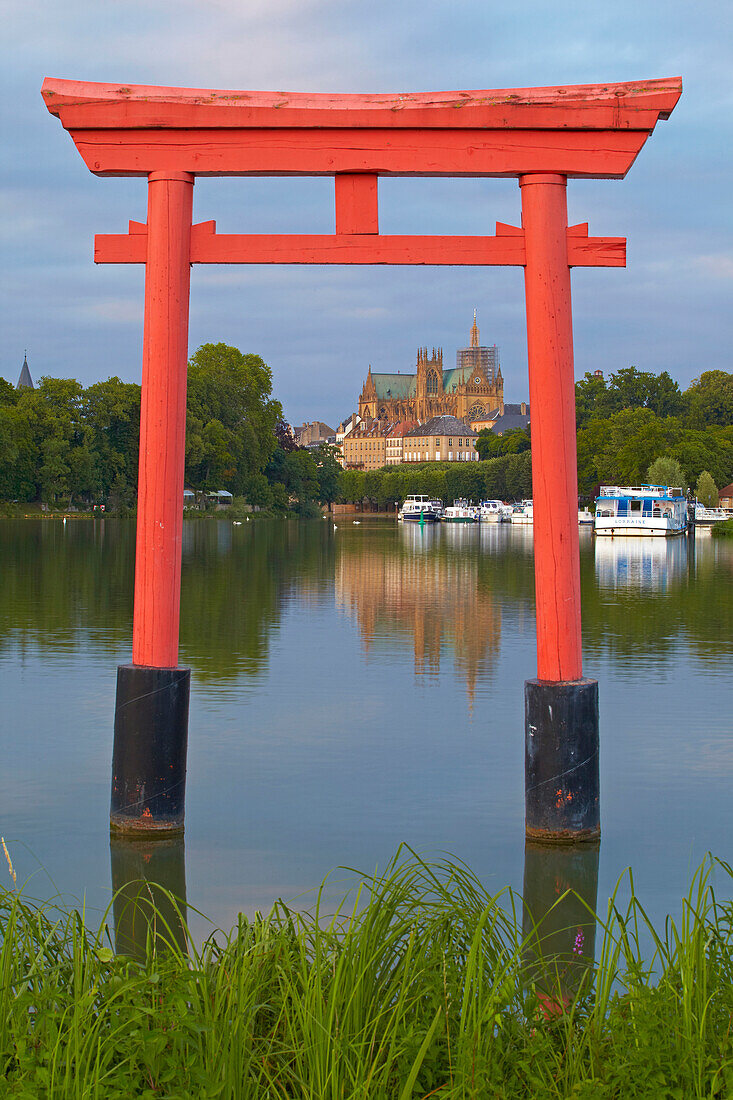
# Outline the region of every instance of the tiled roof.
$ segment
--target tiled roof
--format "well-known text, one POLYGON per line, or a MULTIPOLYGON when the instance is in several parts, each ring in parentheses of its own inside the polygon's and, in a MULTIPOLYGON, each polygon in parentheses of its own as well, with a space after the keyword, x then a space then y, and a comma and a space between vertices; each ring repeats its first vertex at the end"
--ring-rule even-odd
POLYGON ((424 423, 417 426, 405 434, 409 436, 427 436, 431 435, 462 436, 472 437, 478 434, 466 424, 466 422, 450 415, 432 417, 424 423))

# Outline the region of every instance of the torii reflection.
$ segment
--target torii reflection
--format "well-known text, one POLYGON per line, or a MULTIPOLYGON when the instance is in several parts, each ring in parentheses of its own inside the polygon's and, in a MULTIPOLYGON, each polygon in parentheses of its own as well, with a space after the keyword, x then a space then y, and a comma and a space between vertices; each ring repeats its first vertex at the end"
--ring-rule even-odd
POLYGON ((534 983, 541 1008, 545 1016, 559 1014, 576 996, 584 977, 592 973, 595 951, 596 924, 591 914, 596 913, 600 842, 571 845, 539 844, 527 841, 525 847, 523 898, 523 938, 525 942, 525 974, 528 983, 534 983))
POLYGON ((116 953, 130 956, 140 962, 145 960, 149 935, 153 938, 157 951, 168 946, 185 952, 187 948, 187 912, 185 862, 185 844, 183 836, 168 839, 126 838, 111 836, 110 841, 111 869, 116 953))

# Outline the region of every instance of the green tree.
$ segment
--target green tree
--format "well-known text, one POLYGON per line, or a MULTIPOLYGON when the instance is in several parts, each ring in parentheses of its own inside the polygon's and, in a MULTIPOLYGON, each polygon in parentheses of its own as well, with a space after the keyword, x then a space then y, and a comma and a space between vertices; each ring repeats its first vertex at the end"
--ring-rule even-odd
POLYGON ((696 499, 707 507, 713 507, 717 506, 719 500, 717 487, 711 475, 707 470, 703 470, 700 474, 697 480, 695 492, 696 499))
POLYGON ((0 406, 15 405, 17 401, 17 394, 18 392, 12 384, 0 376, 0 406))
POLYGON ((112 506, 129 506, 134 500, 137 487, 139 447, 140 406, 141 388, 139 384, 122 382, 118 377, 114 376, 106 380, 95 383, 85 390, 82 397, 82 412, 87 433, 87 447, 92 455, 96 493, 107 499, 114 490, 114 499, 110 502, 112 506))
POLYGON ((317 467, 318 499, 321 503, 328 504, 332 503, 337 499, 339 488, 339 480, 342 469, 336 457, 336 448, 325 443, 321 444, 311 452, 317 467))
POLYGON ((684 493, 687 489, 688 484, 681 466, 676 459, 667 454, 656 459, 648 468, 647 477, 649 484, 664 485, 671 487, 680 487, 684 493))
POLYGON ((730 426, 733 422, 733 374, 720 370, 704 371, 698 379, 694 379, 683 396, 689 426, 693 428, 701 428, 711 425, 730 426))
POLYGON ((276 449, 275 429, 282 416, 281 404, 271 398, 272 380, 270 369, 259 356, 242 352, 223 343, 202 345, 190 359, 188 375, 186 477, 189 484, 198 489, 224 488, 241 495, 251 474, 261 472, 276 449))

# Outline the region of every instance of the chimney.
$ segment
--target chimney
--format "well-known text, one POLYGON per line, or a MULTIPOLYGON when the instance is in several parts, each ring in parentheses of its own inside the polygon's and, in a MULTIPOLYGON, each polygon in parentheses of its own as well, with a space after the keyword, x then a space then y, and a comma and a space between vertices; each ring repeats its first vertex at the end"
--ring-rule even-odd
POLYGON ((500 416, 504 416, 505 414, 505 408, 503 400, 502 401, 500 405, 500 416))
POLYGON ((526 402, 521 402, 521 413, 523 416, 526 415, 526 402))

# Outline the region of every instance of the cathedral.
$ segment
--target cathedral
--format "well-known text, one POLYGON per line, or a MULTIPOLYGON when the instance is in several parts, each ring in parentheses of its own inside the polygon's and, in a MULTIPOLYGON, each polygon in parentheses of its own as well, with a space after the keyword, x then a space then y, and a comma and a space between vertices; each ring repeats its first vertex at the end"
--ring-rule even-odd
POLYGON ((358 412, 363 420, 374 418, 393 422, 409 420, 423 422, 435 416, 451 415, 467 422, 482 420, 503 406, 503 380, 498 359, 498 347, 481 347, 475 310, 470 336, 470 346, 458 350, 455 368, 444 369, 442 348, 432 350, 431 356, 426 348, 418 349, 415 374, 400 373, 392 374, 373 373, 370 368, 359 399, 358 412))

